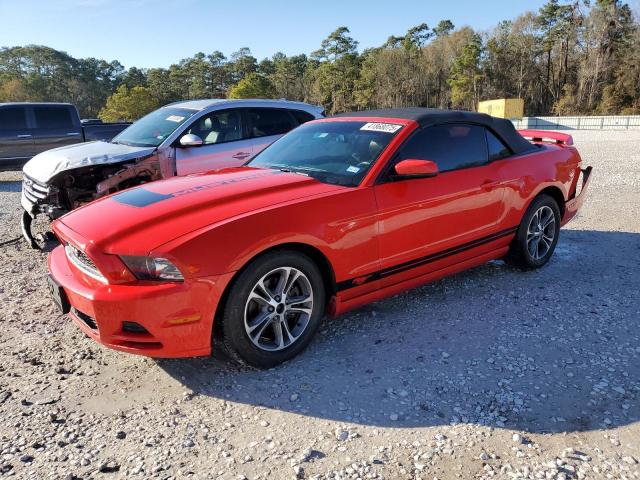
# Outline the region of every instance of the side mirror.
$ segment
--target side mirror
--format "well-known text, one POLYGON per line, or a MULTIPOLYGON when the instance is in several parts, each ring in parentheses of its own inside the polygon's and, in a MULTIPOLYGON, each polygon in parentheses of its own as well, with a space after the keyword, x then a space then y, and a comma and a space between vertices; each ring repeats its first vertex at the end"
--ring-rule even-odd
POLYGON ((417 178, 424 178, 433 177, 438 174, 438 167, 436 163, 429 160, 408 159, 400 161, 400 162, 394 166, 395 173, 391 176, 393 180, 397 180, 417 178))
POLYGON ((179 144, 183 147, 194 147, 203 145, 203 140, 198 136, 194 134, 186 134, 180 138, 179 144))

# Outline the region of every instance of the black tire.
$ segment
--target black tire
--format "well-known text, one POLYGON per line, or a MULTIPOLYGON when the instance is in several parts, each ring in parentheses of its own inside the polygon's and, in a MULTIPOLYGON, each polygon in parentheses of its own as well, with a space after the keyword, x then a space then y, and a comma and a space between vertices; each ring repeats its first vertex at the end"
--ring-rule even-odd
POLYGON ((559 238, 560 230, 560 223, 561 219, 559 206, 554 198, 546 194, 542 194, 535 198, 527 210, 518 228, 516 236, 513 241, 506 259, 510 263, 524 269, 533 269, 538 268, 547 263, 553 254, 559 238), (553 229, 550 225, 540 236, 544 234, 543 238, 538 238, 538 243, 544 247, 549 243, 548 248, 544 254, 536 251, 536 247, 528 242, 528 238, 535 238, 535 235, 530 235, 529 228, 536 213, 539 212, 548 213, 549 208, 553 214, 553 229), (553 231, 553 239, 549 242, 547 239, 553 231), (540 254, 538 258, 535 257, 540 254))
MULTIPOLYGON (((274 367, 294 357, 307 347, 320 325, 324 312, 326 293, 321 273, 317 265, 306 255, 293 251, 284 250, 268 253, 253 260, 241 273, 233 283, 224 308, 222 320, 222 342, 229 356, 240 363, 263 369, 274 367), (311 306, 311 315, 284 311, 283 315, 276 317, 288 322, 286 331, 279 327, 282 336, 287 332, 294 333, 295 327, 301 330, 291 344, 279 350, 269 351, 255 344, 247 331, 251 326, 245 326, 245 310, 255 309, 257 302, 248 300, 260 280, 285 268, 292 268, 304 274, 304 278, 298 280, 311 290, 313 304, 305 303, 305 307, 311 306), (296 318, 302 318, 304 314, 304 321, 296 318), (302 323, 307 324, 303 329, 302 323)), ((260 336, 258 343, 266 337, 265 344, 270 343, 267 333, 273 333, 273 343, 278 344, 273 320, 266 330, 265 337, 260 336)), ((268 314, 264 312, 257 312, 256 317, 262 314, 276 316, 277 312, 268 314)), ((291 291, 302 288, 296 283, 291 291)), ((281 305, 285 305, 287 301, 284 294, 281 305)), ((270 281, 272 277, 267 277, 265 284, 270 281)), ((294 298, 303 298, 303 294, 294 298)))

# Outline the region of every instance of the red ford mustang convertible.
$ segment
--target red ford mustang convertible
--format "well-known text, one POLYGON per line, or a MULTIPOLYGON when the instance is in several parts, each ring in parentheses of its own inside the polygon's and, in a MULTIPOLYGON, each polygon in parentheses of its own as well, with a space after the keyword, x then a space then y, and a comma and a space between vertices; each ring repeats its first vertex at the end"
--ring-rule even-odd
POLYGON ((54 298, 86 334, 110 348, 157 357, 180 357, 210 355, 213 343, 223 345, 235 359, 259 367, 272 367, 294 356, 308 345, 325 314, 333 315, 500 257, 527 269, 543 266, 553 254, 561 227, 573 217, 582 204, 592 168, 584 169, 570 136, 551 132, 517 132, 509 121, 475 113, 418 109, 362 112, 309 122, 284 136, 243 167, 170 179, 123 191, 73 211, 55 222, 52 228, 62 243, 49 255, 49 287, 54 298))

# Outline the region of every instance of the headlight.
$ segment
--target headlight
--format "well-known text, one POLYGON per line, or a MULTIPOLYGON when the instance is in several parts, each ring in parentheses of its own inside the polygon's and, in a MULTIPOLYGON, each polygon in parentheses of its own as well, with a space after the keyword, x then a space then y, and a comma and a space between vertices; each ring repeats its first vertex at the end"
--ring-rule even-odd
POLYGON ((119 256, 122 260, 135 276, 135 277, 140 280, 184 281, 184 278, 180 271, 175 265, 165 258, 158 258, 138 256, 119 256))

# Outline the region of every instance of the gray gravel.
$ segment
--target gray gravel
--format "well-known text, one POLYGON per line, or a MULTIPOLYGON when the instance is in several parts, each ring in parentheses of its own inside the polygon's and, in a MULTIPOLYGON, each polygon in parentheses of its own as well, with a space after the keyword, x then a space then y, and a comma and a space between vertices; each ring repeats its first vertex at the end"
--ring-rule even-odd
MULTIPOLYGON (((585 162, 595 168, 588 201, 581 215, 564 229, 554 259, 539 271, 522 273, 498 261, 388 299, 326 323, 307 352, 285 365, 263 373, 238 367, 223 358, 158 361, 109 351, 87 339, 65 318, 57 315, 45 292, 45 255, 16 244, 0 247, 0 475, 37 479, 112 478, 334 479, 565 478, 640 479, 640 151, 640 132, 574 132, 585 162)), ((0 173, 0 242, 18 236, 19 174, 0 173)))

